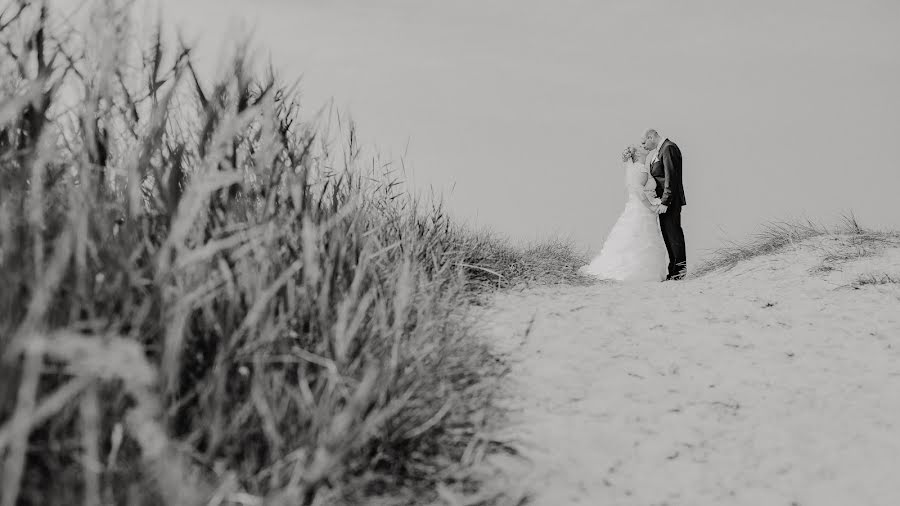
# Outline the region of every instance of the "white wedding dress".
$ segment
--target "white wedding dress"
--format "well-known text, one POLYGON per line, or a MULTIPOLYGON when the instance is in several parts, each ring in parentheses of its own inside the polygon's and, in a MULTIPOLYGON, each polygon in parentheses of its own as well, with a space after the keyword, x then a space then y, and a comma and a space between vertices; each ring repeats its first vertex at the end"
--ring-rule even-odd
POLYGON ((625 167, 625 180, 628 196, 625 208, 610 232, 598 256, 589 265, 582 267, 582 272, 605 279, 628 281, 645 281, 656 282, 664 280, 667 274, 668 256, 664 241, 661 234, 656 210, 660 203, 655 193, 656 183, 654 178, 650 177, 644 163, 626 162, 625 167))

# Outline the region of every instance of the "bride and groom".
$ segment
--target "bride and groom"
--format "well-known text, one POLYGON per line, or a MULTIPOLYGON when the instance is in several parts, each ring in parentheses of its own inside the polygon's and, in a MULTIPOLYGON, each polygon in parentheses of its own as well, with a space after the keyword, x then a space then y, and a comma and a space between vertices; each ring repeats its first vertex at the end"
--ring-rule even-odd
POLYGON ((684 234, 681 225, 681 210, 686 203, 682 181, 682 155, 677 145, 653 129, 647 129, 638 145, 628 147, 622 154, 625 165, 625 180, 628 197, 625 208, 609 234, 598 256, 588 265, 583 268, 583 272, 600 278, 627 281, 657 281, 682 279, 686 272, 686 258, 684 234))

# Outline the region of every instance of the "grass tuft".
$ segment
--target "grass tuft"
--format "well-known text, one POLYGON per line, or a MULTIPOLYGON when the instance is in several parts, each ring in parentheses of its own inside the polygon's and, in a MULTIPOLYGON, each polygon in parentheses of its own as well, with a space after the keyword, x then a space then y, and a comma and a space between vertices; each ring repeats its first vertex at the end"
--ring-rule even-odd
POLYGON ((872 273, 859 276, 851 285, 852 287, 857 289, 864 286, 872 286, 896 284, 900 284, 900 276, 894 275, 887 273, 872 273))
POLYGON ((439 203, 426 202, 408 193, 389 166, 363 161, 354 126, 338 116, 335 131, 302 117, 298 100, 271 72, 257 76, 239 50, 225 75, 213 80, 195 71, 189 47, 167 47, 159 34, 145 45, 128 38, 128 10, 97 7, 92 16, 99 33, 77 33, 43 3, 22 0, 0 12, 0 359, 0 504, 348 504, 403 489, 418 502, 435 499, 437 487, 471 486, 467 472, 497 443, 485 436, 493 389, 504 368, 468 325, 464 309, 474 293, 524 282, 570 282, 582 262, 570 244, 560 241, 520 248, 491 235, 470 233, 453 222, 439 203))
POLYGON ((741 243, 733 243, 717 250, 691 273, 691 277, 700 277, 713 272, 731 269, 739 263, 760 256, 776 253, 788 246, 794 245, 812 238, 828 235, 839 235, 846 236, 851 247, 829 252, 823 256, 823 264, 815 268, 814 272, 828 272, 835 269, 835 264, 873 255, 876 248, 884 244, 897 242, 900 237, 896 232, 876 231, 863 228, 852 214, 844 218, 842 225, 832 229, 809 222, 778 222, 767 225, 749 240, 741 243))
POLYGON ((559 238, 551 239, 538 243, 522 245, 514 244, 508 239, 486 231, 476 233, 468 232, 461 233, 467 238, 460 240, 471 245, 467 249, 468 253, 462 265, 467 271, 469 281, 476 290, 498 287, 507 288, 520 284, 575 284, 584 283, 585 279, 577 270, 588 261, 584 254, 580 252, 573 241, 559 238))

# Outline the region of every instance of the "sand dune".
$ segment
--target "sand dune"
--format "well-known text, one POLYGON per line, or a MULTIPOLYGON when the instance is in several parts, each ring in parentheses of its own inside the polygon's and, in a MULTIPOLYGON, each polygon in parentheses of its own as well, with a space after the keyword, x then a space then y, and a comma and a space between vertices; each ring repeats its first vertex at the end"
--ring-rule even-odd
POLYGON ((744 261, 732 269, 685 281, 656 284, 603 283, 587 287, 558 287, 511 291, 498 295, 485 316, 487 329, 513 365, 505 405, 510 411, 507 434, 517 441, 527 462, 507 468, 532 491, 532 505, 801 505, 900 505, 900 283, 900 240, 867 239, 847 234, 813 238, 779 253, 744 261))

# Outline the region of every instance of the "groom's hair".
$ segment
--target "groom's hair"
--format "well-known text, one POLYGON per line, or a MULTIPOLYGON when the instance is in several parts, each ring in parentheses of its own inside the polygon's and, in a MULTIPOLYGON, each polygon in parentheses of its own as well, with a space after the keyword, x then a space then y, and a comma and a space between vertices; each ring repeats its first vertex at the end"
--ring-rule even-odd
POLYGON ((655 137, 659 136, 658 132, 654 129, 650 128, 644 131, 643 138, 655 137))

